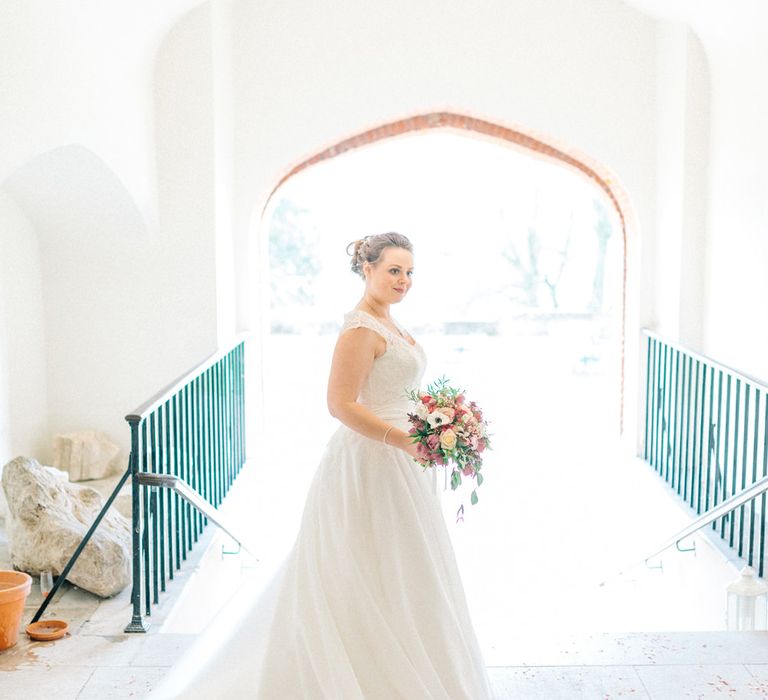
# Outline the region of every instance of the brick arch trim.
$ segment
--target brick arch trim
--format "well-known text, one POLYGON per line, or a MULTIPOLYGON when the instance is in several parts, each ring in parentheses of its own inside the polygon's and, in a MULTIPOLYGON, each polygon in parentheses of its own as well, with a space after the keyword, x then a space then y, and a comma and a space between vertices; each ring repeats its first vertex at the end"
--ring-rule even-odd
POLYGON ((605 167, 587 156, 553 144, 523 131, 478 118, 451 112, 433 112, 393 121, 355 135, 326 148, 291 168, 277 183, 266 198, 264 209, 276 191, 290 178, 309 167, 352 150, 373 144, 379 141, 413 132, 435 129, 455 129, 485 136, 511 144, 575 170, 594 182, 616 211, 621 226, 623 248, 621 339, 620 416, 620 432, 623 432, 625 381, 625 355, 627 300, 627 256, 629 199, 605 167))

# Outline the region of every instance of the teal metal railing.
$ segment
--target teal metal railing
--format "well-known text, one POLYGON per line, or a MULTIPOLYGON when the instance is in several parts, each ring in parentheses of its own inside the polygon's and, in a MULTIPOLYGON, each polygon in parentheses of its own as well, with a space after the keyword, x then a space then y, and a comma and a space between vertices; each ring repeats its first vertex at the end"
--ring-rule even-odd
MULTIPOLYGON (((646 341, 646 396, 643 456, 697 514, 710 511, 768 474, 768 385, 758 380, 667 340, 648 330, 643 330, 646 341)), ((766 492, 762 493, 711 522, 712 529, 763 576, 766 544, 766 492)))
POLYGON ((159 596, 179 569, 208 522, 203 513, 178 493, 141 479, 142 474, 171 475, 183 480, 203 499, 216 507, 220 504, 243 465, 245 458, 244 365, 245 340, 241 337, 230 349, 217 353, 184 375, 126 416, 131 432, 129 470, 131 474, 133 555, 132 618, 125 632, 144 632, 148 626, 143 616, 151 617, 151 605, 159 603, 159 596))

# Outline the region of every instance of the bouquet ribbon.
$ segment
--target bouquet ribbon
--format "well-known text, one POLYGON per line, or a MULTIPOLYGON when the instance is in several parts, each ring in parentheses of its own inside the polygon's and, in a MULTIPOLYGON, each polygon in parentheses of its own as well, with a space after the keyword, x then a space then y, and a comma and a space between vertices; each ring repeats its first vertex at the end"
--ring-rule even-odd
MULTIPOLYGON (((433 493, 436 497, 438 495, 437 488, 437 470, 436 466, 431 468, 432 474, 432 483, 433 493)), ((447 477, 447 469, 445 468, 443 469, 444 479, 444 484, 443 491, 446 491, 448 486, 447 477)))

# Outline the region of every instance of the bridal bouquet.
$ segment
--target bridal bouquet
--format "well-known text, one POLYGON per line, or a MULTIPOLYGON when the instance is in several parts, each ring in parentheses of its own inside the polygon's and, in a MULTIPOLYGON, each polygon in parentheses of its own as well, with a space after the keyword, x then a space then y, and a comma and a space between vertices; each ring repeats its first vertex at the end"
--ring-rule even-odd
MULTIPOLYGON (((443 377, 428 386, 426 392, 412 390, 406 393, 415 405, 414 411, 407 414, 412 426, 409 431, 413 442, 417 444, 418 462, 426 468, 440 466, 450 467, 451 488, 455 490, 462 482, 462 476, 475 480, 478 487, 484 482, 481 470, 483 451, 491 446, 486 430, 487 424, 480 409, 474 401, 467 402, 463 391, 449 386, 447 378, 443 377)), ((478 497, 474 487, 470 500, 473 505, 477 503, 478 497)), ((463 513, 463 504, 457 514, 457 520, 463 513)))

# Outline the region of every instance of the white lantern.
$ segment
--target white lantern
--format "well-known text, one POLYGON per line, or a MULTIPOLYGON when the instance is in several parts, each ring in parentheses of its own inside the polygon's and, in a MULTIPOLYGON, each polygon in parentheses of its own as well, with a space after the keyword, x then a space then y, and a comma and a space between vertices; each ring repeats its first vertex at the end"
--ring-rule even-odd
POLYGON ((727 611, 726 622, 728 630, 741 631, 768 630, 768 585, 761 579, 757 577, 754 569, 746 565, 741 572, 740 578, 727 586, 727 611))

